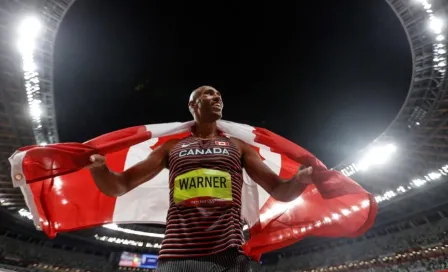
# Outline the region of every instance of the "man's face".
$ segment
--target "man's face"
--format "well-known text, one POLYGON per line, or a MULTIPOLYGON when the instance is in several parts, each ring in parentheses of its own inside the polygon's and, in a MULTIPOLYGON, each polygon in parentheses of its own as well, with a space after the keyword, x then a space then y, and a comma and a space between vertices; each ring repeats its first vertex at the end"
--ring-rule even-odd
POLYGON ((192 94, 193 98, 192 98, 190 106, 193 106, 194 113, 200 120, 208 122, 212 122, 221 119, 222 115, 223 103, 221 95, 217 90, 212 87, 208 86, 204 86, 199 88, 192 94))

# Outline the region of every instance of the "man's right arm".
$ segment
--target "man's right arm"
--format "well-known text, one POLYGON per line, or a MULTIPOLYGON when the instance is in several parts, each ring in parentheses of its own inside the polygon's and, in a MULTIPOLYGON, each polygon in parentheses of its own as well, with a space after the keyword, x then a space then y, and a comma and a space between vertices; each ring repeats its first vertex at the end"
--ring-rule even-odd
POLYGON ((100 191, 109 196, 120 196, 128 192, 154 177, 167 167, 167 159, 169 152, 177 141, 178 140, 171 140, 154 149, 154 151, 144 160, 121 173, 116 173, 110 170, 106 165, 104 156, 98 155, 92 155, 91 160, 92 164, 89 168, 92 176, 96 184, 100 191))

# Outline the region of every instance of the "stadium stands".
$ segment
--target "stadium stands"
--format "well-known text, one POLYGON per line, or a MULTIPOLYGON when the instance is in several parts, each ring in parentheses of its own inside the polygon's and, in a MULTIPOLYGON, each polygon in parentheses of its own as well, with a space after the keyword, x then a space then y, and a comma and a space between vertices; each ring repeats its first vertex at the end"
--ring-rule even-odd
POLYGON ((319 272, 328 271, 432 271, 448 268, 448 236, 447 232, 448 228, 448 219, 443 217, 438 222, 422 224, 422 225, 377 237, 371 239, 367 239, 347 245, 318 252, 296 256, 292 253, 293 256, 282 256, 276 266, 264 266, 262 271, 290 272, 301 271, 319 272))
POLYGON ((68 268, 79 270, 85 270, 93 272, 111 271, 111 265, 106 259, 92 255, 83 254, 75 252, 70 252, 47 247, 40 245, 26 242, 4 236, 0 236, 0 249, 2 252, 3 262, 4 262, 18 266, 30 266, 35 267, 41 271, 45 271, 53 267, 58 267, 63 268, 63 271, 68 268), (48 264, 38 266, 37 264, 48 264))
POLYGON ((60 249, 48 246, 49 244, 37 239, 31 239, 25 236, 17 236, 6 233, 0 236, 0 271, 20 271, 43 272, 53 271, 76 272, 101 272, 124 271, 151 272, 152 269, 117 267, 117 260, 112 256, 98 256, 94 254, 88 254, 79 252, 75 252, 72 248, 60 249))
MULTIPOLYGON (((443 269, 448 269, 448 218, 442 217, 436 222, 428 222, 424 224, 374 237, 370 239, 366 238, 348 245, 344 245, 336 248, 295 256, 293 251, 288 255, 282 254, 276 265, 265 265, 254 268, 254 271, 267 272, 296 272, 300 271, 313 272, 336 271, 410 271, 414 272, 425 271, 437 271, 443 269)), ((153 271, 149 269, 129 268, 117 268, 117 262, 111 258, 53 248, 47 247, 43 244, 24 241, 15 237, 10 237, 3 235, 0 239, 0 271, 42 271, 91 272, 122 271, 153 271)))

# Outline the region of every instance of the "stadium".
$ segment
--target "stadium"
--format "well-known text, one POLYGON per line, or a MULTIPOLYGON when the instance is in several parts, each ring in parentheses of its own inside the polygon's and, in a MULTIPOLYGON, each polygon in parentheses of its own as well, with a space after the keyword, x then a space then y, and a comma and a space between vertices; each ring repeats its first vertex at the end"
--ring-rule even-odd
MULTIPOLYGON (((296 244, 263 256, 261 263, 253 263, 253 271, 276 271, 281 272, 306 271, 440 271, 448 268, 448 190, 446 184, 448 173, 448 79, 446 74, 448 27, 443 25, 448 19, 448 2, 441 0, 386 0, 400 21, 408 39, 412 54, 412 75, 407 96, 400 111, 388 128, 373 142, 333 168, 354 179, 375 196, 379 211, 374 226, 361 237, 332 239, 308 238, 296 244), (381 170, 372 175, 372 168, 381 170)), ((19 147, 36 144, 43 146, 59 142, 54 102, 53 81, 54 46, 59 26, 75 0, 5 0, 0 2, 1 37, 0 126, 0 202, 2 218, 0 222, 0 271, 153 271, 165 229, 157 225, 133 224, 119 225, 113 224, 61 234, 50 241, 43 232, 36 231, 35 222, 20 188, 12 188, 8 159, 19 147)), ((340 214, 333 214, 332 221, 345 214, 343 210, 340 214)))

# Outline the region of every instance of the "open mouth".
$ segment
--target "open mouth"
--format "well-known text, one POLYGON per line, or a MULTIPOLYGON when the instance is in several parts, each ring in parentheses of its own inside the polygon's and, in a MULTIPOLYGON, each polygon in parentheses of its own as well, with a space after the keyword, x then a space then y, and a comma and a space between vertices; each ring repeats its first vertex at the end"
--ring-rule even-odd
POLYGON ((211 106, 216 109, 222 109, 222 104, 218 103, 214 104, 211 106))

